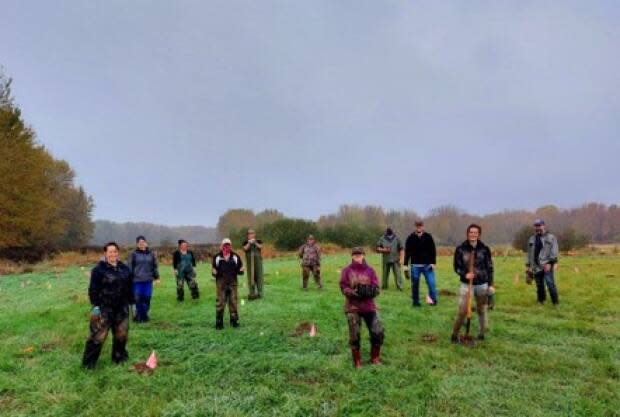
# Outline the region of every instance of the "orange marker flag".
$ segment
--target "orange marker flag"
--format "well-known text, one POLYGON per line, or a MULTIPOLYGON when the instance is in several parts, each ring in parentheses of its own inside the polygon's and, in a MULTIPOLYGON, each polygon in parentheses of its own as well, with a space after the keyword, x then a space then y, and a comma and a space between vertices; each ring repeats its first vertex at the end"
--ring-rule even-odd
POLYGON ((150 368, 151 369, 155 369, 157 366, 157 359, 154 349, 146 362, 146 366, 150 368))

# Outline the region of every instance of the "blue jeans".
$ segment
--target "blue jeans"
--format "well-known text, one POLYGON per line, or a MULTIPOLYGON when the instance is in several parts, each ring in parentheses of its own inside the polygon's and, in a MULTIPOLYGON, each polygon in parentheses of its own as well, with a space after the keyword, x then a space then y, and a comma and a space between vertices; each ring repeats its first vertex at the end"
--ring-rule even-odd
POLYGON ((134 293, 136 310, 135 319, 137 321, 149 321, 148 313, 150 308, 150 303, 152 295, 153 289, 153 281, 148 281, 144 282, 133 282, 133 289, 134 293))
POLYGON ((537 299, 539 303, 543 303, 546 299, 545 284, 547 287, 553 304, 558 304, 559 300, 557 288, 555 284, 553 266, 549 272, 540 271, 535 274, 535 279, 537 290, 537 299))
POLYGON ((423 274, 425 278, 429 293, 430 297, 435 305, 437 302, 437 295, 434 269, 430 265, 418 266, 411 265, 410 270, 411 270, 412 290, 412 297, 414 305, 420 305, 419 295, 419 291, 420 275, 423 274))

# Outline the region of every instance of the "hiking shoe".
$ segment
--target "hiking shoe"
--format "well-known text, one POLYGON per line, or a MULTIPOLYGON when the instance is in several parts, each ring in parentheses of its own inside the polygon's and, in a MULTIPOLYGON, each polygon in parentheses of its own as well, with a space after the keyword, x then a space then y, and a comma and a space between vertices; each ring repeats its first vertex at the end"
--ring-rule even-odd
POLYGON ((451 343, 454 344, 459 344, 459 339, 458 335, 452 334, 451 337, 451 343))
POLYGON ((484 334, 480 334, 477 336, 477 340, 480 341, 484 341, 485 339, 485 338, 484 334))

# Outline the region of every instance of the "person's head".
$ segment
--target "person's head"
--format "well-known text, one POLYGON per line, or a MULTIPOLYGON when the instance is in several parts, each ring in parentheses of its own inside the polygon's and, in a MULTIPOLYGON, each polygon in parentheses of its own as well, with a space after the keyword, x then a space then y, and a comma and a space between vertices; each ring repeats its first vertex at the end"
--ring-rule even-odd
POLYGON ((468 226, 467 231, 467 237, 468 241, 472 242, 476 242, 479 240, 481 233, 481 228, 482 227, 477 224, 472 224, 468 226))
POLYGON ((315 237, 313 236, 315 235, 309 235, 307 239, 307 243, 311 245, 315 243, 316 241, 315 237))
POLYGON ((189 247, 189 245, 187 241, 183 239, 182 239, 178 241, 178 245, 179 249, 183 252, 187 252, 189 247))
POLYGON ((392 236, 394 233, 392 228, 391 227, 387 227, 385 233, 388 236, 392 236))
POLYGON ((136 238, 136 245, 138 249, 142 250, 146 250, 146 249, 148 245, 146 238, 143 236, 141 235, 136 238))
POLYGON ((537 235, 541 235, 545 233, 546 229, 546 224, 544 220, 542 219, 538 219, 534 222, 534 226, 535 232, 537 235))
POLYGON ((119 247, 117 243, 115 242, 110 242, 105 245, 104 244, 103 250, 106 261, 111 264, 115 264, 118 262, 119 258, 119 247))
POLYGON ((415 229, 416 233, 421 234, 424 232, 424 224, 422 220, 416 220, 415 223, 415 229))
POLYGON ((256 234, 255 230, 251 229, 250 228, 247 232, 247 238, 248 240, 252 240, 256 238, 256 234))
POLYGON ((363 248, 361 247, 355 247, 354 249, 353 247, 351 254, 353 263, 359 264, 363 263, 365 258, 365 252, 363 248))
POLYGON ((221 243, 221 248, 224 253, 229 253, 232 249, 232 243, 230 239, 228 238, 224 238, 221 243))

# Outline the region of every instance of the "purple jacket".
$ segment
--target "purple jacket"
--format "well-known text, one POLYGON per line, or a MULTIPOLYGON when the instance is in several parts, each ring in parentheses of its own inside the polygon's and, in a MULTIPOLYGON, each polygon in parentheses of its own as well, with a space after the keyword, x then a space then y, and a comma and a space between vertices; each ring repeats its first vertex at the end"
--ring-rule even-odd
POLYGON ((373 268, 364 262, 363 264, 352 263, 341 271, 340 287, 342 292, 346 297, 345 306, 346 313, 359 313, 374 312, 378 310, 373 298, 360 299, 355 295, 354 290, 358 284, 378 286, 378 279, 373 268))

